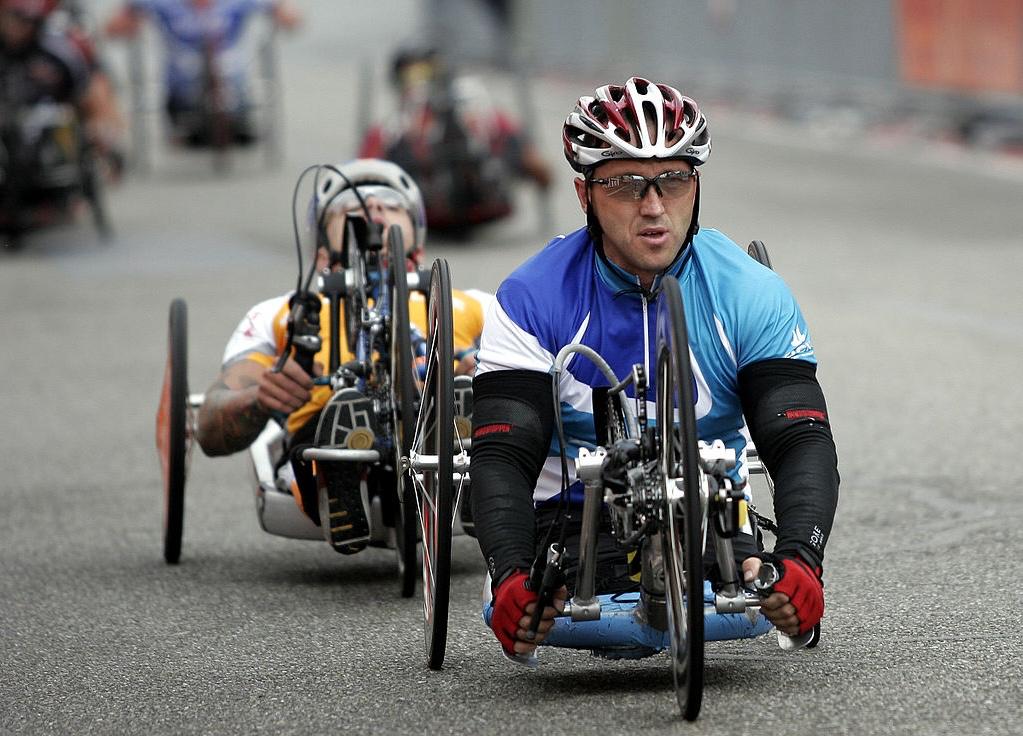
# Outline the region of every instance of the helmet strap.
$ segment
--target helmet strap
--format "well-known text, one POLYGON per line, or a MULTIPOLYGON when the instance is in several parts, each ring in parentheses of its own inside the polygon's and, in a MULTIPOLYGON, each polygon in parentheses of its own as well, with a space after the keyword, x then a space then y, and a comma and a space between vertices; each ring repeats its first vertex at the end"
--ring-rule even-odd
POLYGON ((692 243, 693 239, 699 230, 699 223, 700 191, 700 181, 697 177, 696 185, 697 187, 694 199, 694 203, 690 227, 685 240, 682 250, 692 243))
POLYGON ((596 214, 594 202, 590 196, 589 191, 591 183, 592 169, 589 169, 584 172, 584 179, 586 183, 586 198, 587 202, 586 213, 586 224, 588 233, 598 252, 603 256, 603 232, 596 214))

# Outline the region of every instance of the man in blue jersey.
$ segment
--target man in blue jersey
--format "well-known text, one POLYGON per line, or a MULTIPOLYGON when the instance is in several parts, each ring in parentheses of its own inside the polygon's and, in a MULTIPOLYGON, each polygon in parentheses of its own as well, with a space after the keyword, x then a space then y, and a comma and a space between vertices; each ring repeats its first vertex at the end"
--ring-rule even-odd
POLYGON ((129 38, 137 36, 145 19, 149 18, 159 32, 166 51, 165 67, 166 111, 179 137, 191 145, 208 143, 209 133, 196 124, 208 81, 204 76, 215 71, 222 84, 222 103, 231 115, 233 136, 237 143, 249 143, 254 134, 248 120, 248 67, 252 64, 242 43, 249 19, 260 14, 267 14, 274 24, 285 29, 293 29, 301 23, 301 15, 291 0, 128 0, 106 23, 106 33, 112 37, 129 38))
MULTIPOLYGON (((526 628, 538 596, 525 585, 542 530, 561 494, 560 462, 552 435, 554 419, 550 388, 553 357, 567 343, 582 342, 603 356, 617 375, 624 377, 635 363, 654 366, 655 298, 663 278, 678 279, 685 301, 694 378, 697 427, 700 440, 722 440, 742 459, 750 436, 774 480, 778 533, 773 553, 767 554, 753 534, 734 540, 743 579, 752 582, 765 559, 775 564, 782 576, 761 610, 780 631, 792 635, 808 632, 823 616, 822 560, 837 504, 838 485, 837 458, 823 393, 815 377, 816 358, 803 315, 785 283, 718 231, 699 227, 699 166, 707 162, 712 145, 706 120, 695 101, 669 86, 634 77, 622 85, 606 85, 579 100, 563 126, 565 156, 580 176, 574 186, 588 225, 556 239, 505 279, 486 318, 474 382, 473 483, 472 506, 478 539, 491 575, 493 596, 492 627, 506 654, 529 654, 549 630, 565 590, 545 612, 538 638, 526 639, 526 628)), ((595 444, 592 388, 606 382, 588 360, 572 360, 561 375, 559 388, 569 456, 595 444)), ((614 592, 631 570, 609 536, 598 547, 597 592, 614 592)))

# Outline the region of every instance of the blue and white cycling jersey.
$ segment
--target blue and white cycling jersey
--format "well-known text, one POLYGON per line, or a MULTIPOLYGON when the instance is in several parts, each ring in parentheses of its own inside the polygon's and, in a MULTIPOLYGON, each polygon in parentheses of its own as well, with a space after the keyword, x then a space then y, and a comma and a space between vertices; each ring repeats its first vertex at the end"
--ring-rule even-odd
POLYGON ((255 13, 270 12, 275 0, 213 0, 205 7, 197 7, 189 0, 132 0, 131 8, 152 18, 163 39, 166 51, 165 79, 169 96, 186 100, 195 100, 201 88, 204 44, 209 41, 214 44, 221 75, 227 80, 231 88, 240 93, 245 87, 247 59, 240 42, 247 20, 255 13))
MULTIPOLYGON (((487 313, 479 352, 477 373, 517 369, 550 372, 557 352, 568 343, 579 342, 593 349, 605 359, 618 377, 626 377, 635 363, 644 363, 653 384, 656 342, 656 304, 645 297, 636 278, 598 256, 585 228, 555 239, 511 274, 502 284, 487 313)), ((662 278, 678 277, 684 301, 695 385, 695 410, 699 439, 720 439, 736 451, 741 463, 735 476, 746 477, 745 450, 749 438, 737 388, 737 372, 753 362, 787 357, 817 363, 808 328, 794 296, 779 276, 747 255, 737 244, 716 230, 700 229, 690 247, 662 278)), ((608 384, 599 370, 582 355, 571 356, 559 382, 568 457, 576 457, 580 447, 595 447, 591 388, 608 384)), ((555 435, 534 492, 534 503, 546 502, 561 493, 561 474, 558 440, 555 435)), ((655 386, 651 386, 647 400, 653 400, 655 386)), ((647 408, 653 418, 653 404, 647 408)))

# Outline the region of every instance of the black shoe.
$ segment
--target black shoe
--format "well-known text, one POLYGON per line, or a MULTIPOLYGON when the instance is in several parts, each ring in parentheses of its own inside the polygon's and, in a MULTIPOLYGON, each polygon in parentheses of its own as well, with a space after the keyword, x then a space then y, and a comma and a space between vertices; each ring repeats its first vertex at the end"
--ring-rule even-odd
MULTIPOLYGON (((321 523, 325 538, 335 550, 343 554, 352 554, 365 548, 370 539, 368 490, 366 482, 367 464, 363 462, 322 461, 317 463, 318 504, 321 523)), ((375 417, 372 402, 355 389, 347 388, 335 394, 321 412, 315 436, 315 446, 319 448, 352 449, 373 449, 377 437, 375 417)))
POLYGON ((456 445, 459 439, 465 440, 471 438, 473 400, 472 387, 472 377, 465 375, 454 376, 453 396, 455 428, 457 432, 456 445))

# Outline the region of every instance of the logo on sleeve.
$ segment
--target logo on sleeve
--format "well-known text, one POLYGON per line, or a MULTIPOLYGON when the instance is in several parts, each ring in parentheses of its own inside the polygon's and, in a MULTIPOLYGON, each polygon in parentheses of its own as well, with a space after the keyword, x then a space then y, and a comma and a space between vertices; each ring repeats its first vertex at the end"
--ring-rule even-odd
POLYGON ((493 423, 477 427, 473 433, 473 439, 478 439, 485 436, 496 433, 501 434, 506 434, 512 432, 512 425, 509 423, 493 423))
POLYGON ((808 333, 801 330, 799 324, 793 330, 790 344, 792 349, 784 355, 787 358, 791 358, 809 355, 813 354, 814 349, 808 333))

